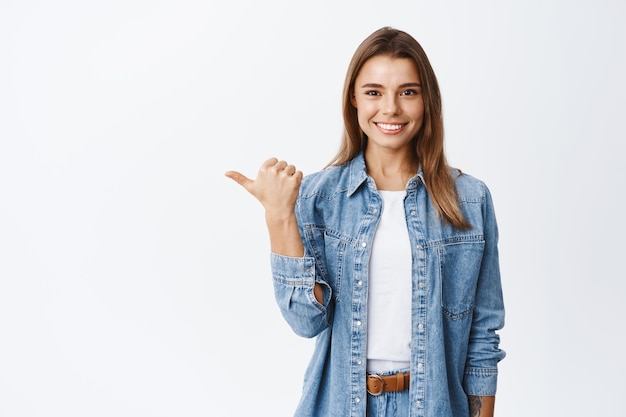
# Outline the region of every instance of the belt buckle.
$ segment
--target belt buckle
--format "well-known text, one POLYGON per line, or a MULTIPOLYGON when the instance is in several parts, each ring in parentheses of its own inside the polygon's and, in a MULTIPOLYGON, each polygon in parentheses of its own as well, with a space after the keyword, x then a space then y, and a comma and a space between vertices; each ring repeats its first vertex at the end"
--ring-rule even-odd
POLYGON ((382 394, 384 390, 385 383, 381 375, 375 374, 368 374, 367 379, 368 377, 368 381, 370 378, 376 380, 375 385, 378 381, 380 384, 380 389, 375 391, 370 391, 370 388, 368 383, 367 385, 367 391, 370 395, 374 396, 378 396, 382 394))

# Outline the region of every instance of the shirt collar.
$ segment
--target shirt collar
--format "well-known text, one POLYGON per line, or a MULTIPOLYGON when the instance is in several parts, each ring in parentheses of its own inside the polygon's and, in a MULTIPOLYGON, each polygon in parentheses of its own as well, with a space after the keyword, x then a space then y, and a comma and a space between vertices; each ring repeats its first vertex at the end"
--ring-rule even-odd
POLYGON ((366 181, 368 177, 365 164, 364 155, 362 151, 349 162, 349 171, 348 192, 348 196, 352 196, 360 187, 366 181))

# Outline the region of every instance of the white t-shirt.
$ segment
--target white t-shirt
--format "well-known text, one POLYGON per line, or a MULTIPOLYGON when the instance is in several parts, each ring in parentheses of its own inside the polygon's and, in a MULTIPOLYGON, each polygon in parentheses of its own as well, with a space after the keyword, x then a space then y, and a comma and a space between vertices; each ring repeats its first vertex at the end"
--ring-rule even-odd
POLYGON ((412 256, 404 208, 406 191, 378 191, 383 200, 383 208, 380 221, 374 236, 369 268, 367 333, 368 332, 367 356, 368 361, 367 370, 378 373, 409 368, 410 364, 412 280, 412 256))

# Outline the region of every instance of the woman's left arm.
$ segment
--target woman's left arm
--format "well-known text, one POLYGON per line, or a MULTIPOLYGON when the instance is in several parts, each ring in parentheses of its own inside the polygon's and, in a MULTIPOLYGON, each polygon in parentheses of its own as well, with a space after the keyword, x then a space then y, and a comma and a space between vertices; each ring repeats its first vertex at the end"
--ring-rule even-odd
POLYGON ((495 396, 468 396, 469 405, 470 413, 470 417, 493 417, 494 415, 495 396))
POLYGON ((498 367, 498 362, 505 357, 505 352, 499 348, 499 339, 498 331, 504 326, 504 308, 498 256, 498 230, 491 196, 487 188, 483 183, 482 230, 484 238, 484 246, 474 302, 474 306, 463 385, 469 399, 470 417, 492 417, 497 385, 498 367))

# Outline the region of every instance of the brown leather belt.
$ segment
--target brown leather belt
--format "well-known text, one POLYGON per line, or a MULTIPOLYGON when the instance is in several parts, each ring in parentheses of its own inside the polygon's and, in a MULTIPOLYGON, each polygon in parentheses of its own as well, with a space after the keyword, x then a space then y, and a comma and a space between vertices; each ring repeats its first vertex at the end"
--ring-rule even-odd
POLYGON ((398 392, 403 391, 409 388, 410 377, 410 373, 400 373, 393 375, 383 376, 375 374, 367 374, 367 390, 370 395, 377 396, 385 392, 398 392))

